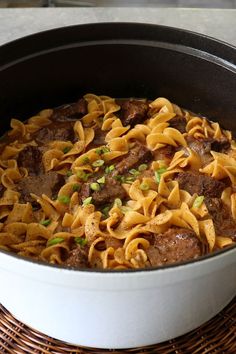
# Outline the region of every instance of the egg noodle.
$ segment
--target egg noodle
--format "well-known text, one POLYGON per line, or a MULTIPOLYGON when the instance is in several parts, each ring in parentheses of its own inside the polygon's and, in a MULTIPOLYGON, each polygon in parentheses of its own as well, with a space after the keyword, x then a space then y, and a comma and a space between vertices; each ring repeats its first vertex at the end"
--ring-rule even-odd
POLYGON ((45 109, 24 123, 15 119, 11 119, 11 128, 5 141, 1 141, 0 166, 0 178, 4 191, 0 201, 0 249, 20 255, 55 264, 63 264, 71 251, 75 246, 88 248, 88 267, 120 269, 150 267, 147 251, 150 246, 148 235, 165 233, 170 227, 189 229, 193 231, 207 253, 234 243, 233 238, 222 234, 217 234, 203 197, 181 189, 175 176, 184 171, 197 171, 218 180, 229 179, 231 183, 226 186, 221 195, 221 200, 230 209, 233 219, 236 219, 236 194, 233 187, 236 183, 236 145, 229 131, 221 129, 220 125, 182 109, 165 98, 160 97, 149 103, 148 117, 145 121, 132 127, 123 125, 118 114, 120 107, 113 98, 86 93, 84 97, 88 105, 88 112, 81 119, 75 120, 73 125, 76 141, 66 141, 54 140, 45 144, 42 159, 45 172, 54 171, 65 177, 65 183, 59 190, 56 199, 39 192, 30 194, 34 201, 40 205, 36 211, 30 202, 24 203, 20 201, 21 194, 15 186, 29 174, 27 168, 18 165, 17 156, 27 146, 38 146, 34 138, 40 129, 52 123, 51 118, 53 110, 45 109), (123 156, 128 156, 131 148, 137 141, 148 148, 153 153, 167 146, 175 147, 175 152, 168 162, 162 159, 153 159, 149 165, 143 164, 133 171, 134 178, 121 179, 121 184, 127 194, 126 201, 116 198, 104 211, 94 205, 92 196, 81 201, 80 188, 84 176, 91 176, 103 169, 98 182, 93 183, 95 189, 99 191, 106 182, 106 177, 116 166, 116 161, 123 156), (211 161, 203 165, 200 155, 188 145, 188 136, 198 139, 207 138, 219 139, 226 138, 231 143, 227 153, 211 151, 211 161), (177 115, 182 115, 186 120, 186 132, 182 133, 169 125, 169 121, 177 115), (88 148, 95 138, 97 129, 105 131, 105 143, 99 147, 88 148), (105 241, 111 238, 118 241, 112 245, 105 241))

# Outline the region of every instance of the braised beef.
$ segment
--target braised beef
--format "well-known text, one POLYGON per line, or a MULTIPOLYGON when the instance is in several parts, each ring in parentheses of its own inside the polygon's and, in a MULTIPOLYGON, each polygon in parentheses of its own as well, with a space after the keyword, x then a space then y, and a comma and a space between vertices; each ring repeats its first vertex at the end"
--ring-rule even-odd
POLYGON ((232 237, 232 238, 236 243, 236 223, 232 216, 231 212, 227 205, 226 206, 220 198, 206 198, 204 201, 208 210, 209 214, 211 217, 213 221, 216 233, 219 236, 225 236, 232 237))
POLYGON ((130 170, 137 167, 141 164, 147 163, 151 161, 153 157, 151 151, 148 149, 143 145, 137 142, 135 146, 131 148, 127 155, 123 156, 121 161, 116 164, 116 168, 115 173, 118 173, 119 175, 123 175, 130 170))
POLYGON ((76 248, 69 252, 69 255, 64 264, 65 265, 69 267, 78 268, 89 268, 88 255, 88 247, 86 246, 80 247, 79 244, 76 248))
POLYGON ((210 151, 222 152, 226 152, 229 147, 230 147, 230 143, 228 139, 223 137, 224 138, 219 139, 207 138, 202 138, 196 139, 191 136, 186 137, 188 147, 198 154, 202 161, 203 165, 205 165, 209 163, 213 160, 213 156, 211 155, 210 151))
POLYGON ((28 202, 33 203, 34 201, 30 194, 31 193, 41 196, 42 194, 46 194, 50 198, 56 197, 59 190, 65 182, 63 176, 58 174, 53 171, 51 171, 44 174, 35 176, 28 176, 18 182, 17 187, 17 191, 21 193, 21 199, 20 201, 24 203, 28 202))
POLYGON ((188 172, 182 172, 177 175, 177 180, 179 183, 180 189, 184 189, 192 195, 195 193, 199 195, 202 195, 206 197, 218 198, 222 195, 221 194, 225 187, 225 183, 221 181, 219 181, 212 177, 198 173, 188 172))
POLYGON ((174 155, 176 151, 174 146, 170 145, 167 145, 163 147, 152 152, 153 156, 155 161, 160 160, 164 160, 167 165, 169 164, 174 155))
POLYGON ((190 260, 190 259, 194 259, 200 256, 202 252, 201 251, 200 241, 198 239, 196 235, 192 230, 179 228, 180 229, 170 229, 166 232, 158 235, 154 235, 154 244, 150 246, 147 250, 147 255, 150 262, 151 266, 157 266, 190 260))
POLYGON ((42 158, 42 154, 40 150, 37 146, 32 146, 28 145, 19 153, 17 161, 19 167, 23 167, 27 169, 30 176, 31 175, 37 175, 42 172, 43 168, 41 162, 42 158))
POLYGON ((141 123, 147 119, 148 105, 147 101, 141 100, 129 99, 131 100, 117 100, 117 103, 121 106, 121 110, 118 114, 124 126, 131 125, 132 127, 137 124, 141 123))
POLYGON ((86 151, 90 151, 89 150, 103 145, 106 145, 105 139, 107 132, 108 131, 103 131, 100 129, 95 129, 95 135, 93 141, 87 146, 86 151))
POLYGON ((54 120, 59 121, 72 120, 76 120, 81 118, 88 113, 87 105, 87 101, 85 99, 81 98, 75 103, 70 104, 68 105, 64 105, 54 109, 53 112, 51 119, 54 120))
POLYGON ((42 128, 35 133, 34 133, 33 137, 35 141, 41 144, 44 144, 49 142, 50 141, 58 140, 63 141, 74 141, 75 137, 73 127, 74 123, 72 122, 54 122, 49 125, 42 128))
POLYGON ((109 248, 110 247, 114 248, 112 249, 117 249, 122 247, 123 246, 123 242, 121 240, 108 236, 110 237, 106 237, 104 241, 101 241, 96 244, 95 249, 99 251, 103 251, 109 248))
POLYGON ((104 185, 101 189, 100 191, 92 191, 90 188, 90 184, 96 181, 94 178, 83 184, 81 188, 80 195, 82 201, 90 196, 92 197, 92 201, 94 205, 99 206, 105 206, 106 204, 113 203, 115 198, 120 198, 121 200, 125 199, 127 195, 126 192, 119 181, 118 181, 112 177, 106 177, 106 181, 104 185))
POLYGON ((170 126, 171 127, 178 130, 182 133, 185 133, 186 132, 186 128, 187 122, 185 118, 185 117, 178 115, 177 115, 168 122, 170 126))

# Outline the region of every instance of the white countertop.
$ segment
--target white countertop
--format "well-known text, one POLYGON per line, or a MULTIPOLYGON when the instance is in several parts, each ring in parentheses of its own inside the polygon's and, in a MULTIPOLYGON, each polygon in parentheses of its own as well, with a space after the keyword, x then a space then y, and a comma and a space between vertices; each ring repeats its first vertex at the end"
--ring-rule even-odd
POLYGON ((0 9, 0 44, 2 44, 20 37, 40 31, 63 26, 78 24, 100 22, 143 22, 171 26, 190 30, 209 35, 227 42, 236 45, 236 10, 208 9, 166 8, 126 8, 116 8, 67 8, 7 9, 0 9))

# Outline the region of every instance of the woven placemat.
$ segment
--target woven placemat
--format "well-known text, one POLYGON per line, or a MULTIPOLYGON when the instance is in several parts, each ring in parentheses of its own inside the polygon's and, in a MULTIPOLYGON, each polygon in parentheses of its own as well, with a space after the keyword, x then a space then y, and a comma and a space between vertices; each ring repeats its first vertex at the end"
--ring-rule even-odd
POLYGON ((56 354, 98 354, 113 353, 134 354, 141 353, 150 354, 154 353, 171 354, 211 354, 215 353, 224 354, 236 354, 236 297, 225 309, 212 319, 197 329, 185 335, 163 343, 146 347, 126 350, 108 350, 85 348, 75 346, 56 340, 34 330, 16 320, 4 307, 0 305, 0 354, 8 353, 13 354, 47 354, 51 353, 56 354))

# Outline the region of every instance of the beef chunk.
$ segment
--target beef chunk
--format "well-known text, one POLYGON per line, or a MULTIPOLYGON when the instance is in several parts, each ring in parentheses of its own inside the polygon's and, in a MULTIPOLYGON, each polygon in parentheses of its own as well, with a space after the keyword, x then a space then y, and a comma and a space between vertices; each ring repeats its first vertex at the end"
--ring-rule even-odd
POLYGON ((228 207, 224 204, 222 200, 218 198, 206 198, 204 201, 208 210, 209 214, 211 217, 213 221, 215 228, 216 234, 219 236, 223 236, 232 237, 232 238, 236 243, 236 223, 234 219, 232 217, 231 212, 228 207))
POLYGON ((69 267, 78 268, 89 268, 88 255, 88 247, 86 246, 82 247, 78 246, 76 248, 71 251, 70 252, 68 257, 64 264, 65 265, 69 267))
POLYGON ((171 127, 178 130, 182 133, 185 133, 186 131, 186 126, 187 122, 185 118, 185 117, 178 115, 177 115, 169 121, 170 127, 171 127))
POLYGON ((1 199, 3 195, 5 190, 5 188, 0 182, 0 197, 1 199))
POLYGON ((28 202, 33 203, 34 201, 30 195, 30 193, 36 194, 36 195, 40 196, 45 193, 49 198, 54 198, 57 194, 59 190, 65 182, 63 176, 58 174, 53 171, 51 171, 37 176, 31 176, 23 178, 25 179, 20 180, 17 186, 17 191, 21 193, 21 202, 25 203, 28 202))
POLYGON ((106 182, 100 191, 95 191, 93 192, 90 188, 90 184, 96 180, 94 179, 87 182, 89 183, 84 183, 82 186, 80 193, 81 199, 83 200, 90 196, 92 197, 93 203, 94 205, 99 206, 104 206, 108 204, 113 203, 115 198, 119 198, 122 200, 126 198, 126 192, 120 183, 120 182, 115 179, 111 177, 106 177, 106 182))
POLYGON ((186 138, 188 145, 192 150, 198 154, 202 161, 202 164, 205 165, 209 163, 213 160, 213 158, 210 152, 211 151, 222 152, 226 152, 228 148, 229 149, 230 145, 230 141, 226 138, 216 139, 210 138, 206 138, 196 139, 191 136, 186 137, 186 138))
POLYGON ((127 155, 123 156, 121 161, 117 163, 116 167, 116 171, 119 175, 123 175, 131 169, 136 168, 138 165, 150 162, 152 159, 152 155, 150 150, 149 150, 143 145, 139 143, 135 143, 137 144, 131 149, 130 150, 127 155))
POLYGON ((110 237, 106 237, 104 241, 101 241, 97 243, 95 247, 97 249, 95 250, 103 251, 110 247, 114 248, 112 249, 117 249, 122 247, 123 246, 123 242, 121 240, 108 236, 110 237))
POLYGON ((53 123, 47 126, 42 128, 36 132, 33 136, 37 143, 44 144, 49 142, 50 141, 58 140, 63 141, 74 141, 74 136, 73 123, 71 122, 53 122, 53 123))
POLYGON ((176 151, 174 146, 171 145, 167 145, 163 147, 152 152, 153 156, 155 161, 159 160, 163 160, 167 163, 165 164, 168 165, 173 157, 176 151))
POLYGON ((42 156, 42 154, 40 150, 37 146, 27 146, 19 153, 17 161, 19 167, 23 167, 27 169, 30 176, 31 175, 37 175, 41 172, 43 168, 41 164, 42 156))
POLYGON ((81 98, 75 103, 73 103, 69 105, 64 105, 54 109, 51 119, 57 121, 76 120, 81 118, 88 113, 87 106, 87 102, 85 99, 81 98))
POLYGON ((151 266, 157 266, 190 260, 199 257, 201 254, 201 246, 199 241, 196 235, 192 230, 186 229, 179 229, 170 229, 166 232, 164 234, 154 235, 154 244, 148 248, 147 253, 151 266))
POLYGON ((121 110, 119 115, 122 122, 124 126, 131 125, 133 128, 133 126, 142 122, 146 120, 147 118, 148 105, 147 101, 131 99, 132 100, 125 100, 117 101, 117 103, 121 106, 121 110))
POLYGON ((179 183, 180 188, 187 191, 188 192, 192 195, 195 193, 199 195, 203 195, 206 197, 214 197, 218 198, 220 197, 222 192, 225 187, 225 183, 221 181, 216 180, 216 179, 209 176, 198 173, 188 172, 178 173, 177 180, 179 183))
POLYGON ((102 145, 106 145, 105 139, 107 132, 108 131, 102 131, 100 128, 95 130, 95 135, 93 140, 87 147, 86 151, 89 151, 91 149, 102 146, 102 145))

